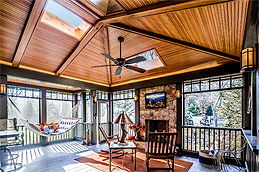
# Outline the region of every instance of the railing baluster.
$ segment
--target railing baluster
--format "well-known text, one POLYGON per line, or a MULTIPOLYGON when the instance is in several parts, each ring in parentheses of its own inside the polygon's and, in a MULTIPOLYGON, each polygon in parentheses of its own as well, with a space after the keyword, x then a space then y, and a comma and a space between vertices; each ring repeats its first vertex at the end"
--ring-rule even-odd
POLYGON ((189 145, 189 133, 188 129, 190 128, 187 128, 187 150, 190 150, 188 149, 189 145))
POLYGON ((201 128, 199 128, 199 150, 201 150, 201 128))
POLYGON ((205 144, 206 140, 205 138, 206 132, 206 130, 207 129, 203 128, 203 149, 206 150, 205 144))
POLYGON ((237 139, 236 130, 235 131, 235 159, 236 157, 237 151, 236 147, 237 147, 236 143, 237 139))
POLYGON ((215 138, 216 140, 215 135, 215 129, 213 129, 213 148, 215 151, 215 138))
POLYGON ((208 129, 209 139, 208 144, 208 148, 210 151, 210 129, 208 129))
POLYGON ((193 151, 192 141, 193 139, 193 129, 191 128, 190 127, 191 131, 191 151, 193 151))
POLYGON ((197 128, 195 128, 195 136, 194 134, 195 138, 195 151, 197 151, 196 146, 197 136, 196 138, 197 134, 197 128))
POLYGON ((218 129, 218 148, 220 151, 220 129, 218 129))

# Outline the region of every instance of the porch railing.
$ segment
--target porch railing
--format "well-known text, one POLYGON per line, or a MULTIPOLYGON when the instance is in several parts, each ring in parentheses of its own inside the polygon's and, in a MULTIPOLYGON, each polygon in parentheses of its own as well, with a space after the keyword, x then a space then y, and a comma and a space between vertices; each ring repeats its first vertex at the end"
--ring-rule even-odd
POLYGON ((242 158, 243 156, 239 154, 237 154, 237 147, 242 147, 242 130, 238 128, 230 128, 210 127, 188 126, 183 126, 182 128, 183 140, 183 150, 191 152, 197 152, 201 150, 219 150, 224 151, 228 150, 232 150, 236 153, 230 155, 226 153, 225 156, 234 156, 237 158, 242 158))
MULTIPOLYGON (((120 124, 113 124, 113 134, 119 134, 119 138, 120 137, 122 136, 122 132, 120 124)), ((134 131, 131 129, 129 129, 129 126, 133 124, 125 124, 125 127, 127 131, 128 132, 127 137, 130 135, 135 135, 134 131)))
POLYGON ((23 132, 23 136, 22 136, 24 141, 24 145, 37 144, 41 142, 40 136, 34 133, 26 128, 22 125, 18 125, 17 128, 18 126, 18 131, 21 133, 20 136, 23 132))

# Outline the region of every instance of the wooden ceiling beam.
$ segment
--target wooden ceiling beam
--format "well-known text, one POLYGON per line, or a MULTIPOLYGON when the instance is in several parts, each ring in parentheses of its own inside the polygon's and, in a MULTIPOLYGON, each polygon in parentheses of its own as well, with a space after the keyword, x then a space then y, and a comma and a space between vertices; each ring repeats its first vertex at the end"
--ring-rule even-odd
POLYGON ((239 62, 240 60, 240 58, 239 57, 228 54, 207 48, 183 41, 179 40, 169 37, 161 35, 155 33, 142 30, 128 26, 122 24, 116 23, 114 24, 109 24, 109 26, 114 28, 122 30, 128 32, 136 34, 147 37, 153 39, 165 42, 172 44, 190 49, 201 52, 207 54, 213 55, 222 58, 227 59, 232 61, 239 62))
MULTIPOLYGON (((110 55, 110 50, 109 41, 108 26, 105 26, 103 29, 103 34, 104 48, 104 52, 109 55, 110 55)), ((109 86, 111 86, 112 82, 111 66, 108 66, 106 67, 107 71, 107 77, 109 86)), ((111 61, 106 58, 105 59, 107 65, 111 65, 111 61)))
POLYGON ((71 63, 77 56, 88 44, 92 39, 99 31, 99 30, 103 28, 103 23, 99 22, 97 22, 89 32, 85 36, 78 45, 72 53, 67 59, 58 69, 55 73, 57 76, 60 76, 63 72, 71 63))
POLYGON ((21 61, 26 49, 28 44, 29 44, 30 40, 37 25, 40 20, 43 13, 45 9, 45 7, 47 0, 35 0, 34 4, 25 28, 21 37, 19 44, 17 48, 12 62, 12 66, 17 67, 18 67, 21 61))
POLYGON ((175 1, 170 0, 172 1, 167 1, 150 5, 135 9, 119 13, 108 15, 103 17, 101 21, 106 24, 112 23, 116 23, 121 21, 140 17, 155 15, 165 13, 182 10, 204 6, 213 5, 221 3, 225 3, 234 0, 216 0, 212 1, 200 0, 193 1, 187 0, 173 0, 175 1))

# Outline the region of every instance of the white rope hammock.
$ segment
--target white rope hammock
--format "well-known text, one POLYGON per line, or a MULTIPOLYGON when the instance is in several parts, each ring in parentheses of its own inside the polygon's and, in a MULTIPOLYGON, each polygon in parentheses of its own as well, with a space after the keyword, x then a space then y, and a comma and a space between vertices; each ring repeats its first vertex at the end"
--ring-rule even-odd
MULTIPOLYGON (((36 134, 39 135, 46 137, 53 137, 61 135, 66 133, 73 129, 79 122, 80 120, 80 118, 63 118, 57 126, 60 127, 53 133, 49 133, 42 131, 35 125, 31 123, 27 120, 26 120, 21 112, 9 96, 8 97, 8 98, 13 106, 15 110, 20 117, 20 119, 23 123, 26 128, 36 134)), ((72 111, 72 114, 76 114, 74 113, 78 110, 80 103, 79 101, 67 114, 70 114, 72 111)))

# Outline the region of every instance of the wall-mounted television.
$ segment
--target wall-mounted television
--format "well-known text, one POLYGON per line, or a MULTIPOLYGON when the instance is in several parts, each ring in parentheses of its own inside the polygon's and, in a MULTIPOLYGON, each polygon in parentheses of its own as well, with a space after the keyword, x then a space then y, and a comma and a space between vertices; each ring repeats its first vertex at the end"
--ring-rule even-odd
POLYGON ((166 93, 164 92, 155 92, 157 93, 153 93, 145 94, 145 104, 146 108, 165 108, 166 106, 166 93))

